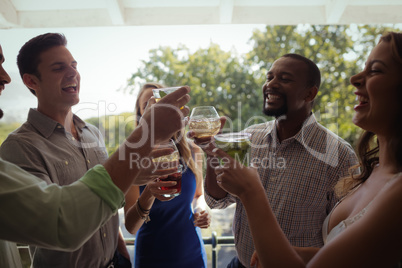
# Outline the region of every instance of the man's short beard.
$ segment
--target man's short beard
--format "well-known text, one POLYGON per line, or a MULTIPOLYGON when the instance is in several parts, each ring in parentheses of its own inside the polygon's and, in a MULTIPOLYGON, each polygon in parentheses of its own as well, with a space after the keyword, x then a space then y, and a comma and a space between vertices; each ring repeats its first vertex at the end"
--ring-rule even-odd
POLYGON ((268 116, 272 116, 276 118, 280 117, 281 116, 286 115, 288 108, 287 110, 287 105, 285 105, 278 109, 263 109, 263 113, 268 116))
POLYGON ((288 111, 287 101, 286 96, 283 96, 284 100, 284 105, 277 109, 267 109, 265 108, 266 98, 264 98, 263 111, 264 114, 268 116, 272 116, 276 118, 280 117, 281 116, 286 115, 288 111))

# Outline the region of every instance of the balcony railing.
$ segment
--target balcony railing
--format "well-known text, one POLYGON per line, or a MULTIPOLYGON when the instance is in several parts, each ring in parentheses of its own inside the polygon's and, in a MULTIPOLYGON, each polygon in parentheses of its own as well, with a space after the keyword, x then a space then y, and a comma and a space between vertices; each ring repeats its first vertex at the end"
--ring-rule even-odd
MULTIPOLYGON (((232 236, 217 236, 216 232, 213 231, 211 234, 211 237, 203 237, 204 244, 207 245, 211 245, 212 249, 212 268, 217 268, 217 253, 218 255, 217 249, 218 245, 221 245, 234 246, 234 237, 232 236)), ((134 246, 135 242, 135 238, 125 238, 126 245, 130 246, 134 246)), ((18 245, 19 250, 28 250, 28 246, 22 245, 18 245)))
POLYGON ((234 236, 217 236, 216 232, 212 232, 211 237, 203 237, 204 244, 207 245, 211 245, 212 247, 212 268, 217 268, 217 246, 220 245, 229 245, 234 246, 234 236))

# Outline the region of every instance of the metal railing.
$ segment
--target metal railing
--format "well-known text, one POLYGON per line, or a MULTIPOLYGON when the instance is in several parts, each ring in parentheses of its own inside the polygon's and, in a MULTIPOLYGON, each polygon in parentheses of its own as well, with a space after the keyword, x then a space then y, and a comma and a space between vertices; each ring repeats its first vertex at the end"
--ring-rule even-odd
POLYGON ((218 237, 216 233, 217 232, 212 232, 211 237, 206 237, 208 238, 203 237, 204 244, 207 245, 211 244, 212 248, 212 268, 216 268, 217 266, 217 246, 220 245, 230 245, 234 246, 234 236, 222 236, 218 237))
MULTIPOLYGON (((217 260, 218 262, 217 256, 218 252, 217 251, 217 246, 219 245, 223 245, 234 246, 234 237, 232 236, 217 236, 216 232, 213 231, 211 234, 211 237, 203 237, 204 244, 207 245, 211 245, 212 247, 212 268, 217 268, 217 260)), ((133 246, 135 246, 135 238, 124 238, 126 245, 133 246)), ((24 245, 18 245, 19 250, 20 249, 24 249, 28 250, 28 246, 24 245)))

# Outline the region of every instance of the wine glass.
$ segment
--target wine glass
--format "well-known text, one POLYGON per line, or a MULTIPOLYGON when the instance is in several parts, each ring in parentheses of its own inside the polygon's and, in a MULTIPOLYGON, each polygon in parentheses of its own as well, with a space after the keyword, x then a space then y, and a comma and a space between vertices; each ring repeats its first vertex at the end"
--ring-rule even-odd
POLYGON ((177 168, 176 172, 167 176, 168 177, 164 177, 158 178, 162 181, 176 181, 177 184, 173 186, 161 187, 162 190, 169 190, 176 189, 177 191, 172 194, 163 194, 164 197, 173 197, 177 196, 181 194, 181 182, 183 167, 184 166, 180 164, 177 166, 180 160, 180 155, 176 145, 173 140, 169 140, 169 141, 158 146, 158 149, 166 149, 168 148, 173 149, 173 152, 169 154, 154 158, 151 160, 161 169, 169 169, 174 167, 178 167, 177 168))
POLYGON ((209 138, 216 135, 219 131, 221 127, 220 117, 216 110, 213 106, 201 106, 193 108, 192 112, 190 116, 189 125, 189 130, 194 132, 194 138, 209 138))

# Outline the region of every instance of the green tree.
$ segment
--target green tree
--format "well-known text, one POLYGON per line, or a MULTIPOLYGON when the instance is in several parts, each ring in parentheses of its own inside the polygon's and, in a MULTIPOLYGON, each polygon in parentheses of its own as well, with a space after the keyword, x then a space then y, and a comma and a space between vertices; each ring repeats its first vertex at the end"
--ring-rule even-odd
POLYGON ((14 123, 0 123, 0 145, 1 145, 10 133, 15 130, 19 127, 21 126, 21 124, 16 122, 14 123))
POLYGON ((168 86, 189 85, 192 89, 191 96, 192 98, 189 104, 190 108, 195 106, 208 105, 215 106, 221 116, 227 116, 233 120, 233 130, 240 130, 248 119, 254 115, 261 113, 262 101, 260 90, 262 83, 262 76, 258 73, 253 72, 243 60, 243 58, 237 55, 235 51, 225 52, 217 44, 211 44, 209 48, 205 49, 200 49, 192 53, 184 46, 174 49, 167 47, 162 47, 150 50, 149 60, 142 61, 142 65, 137 72, 135 72, 129 80, 128 86, 131 90, 130 93, 134 93, 140 86, 143 82, 160 82, 168 86))
POLYGON ((117 115, 111 115, 100 117, 96 117, 85 120, 87 122, 97 127, 101 132, 104 139, 107 151, 109 155, 115 152, 119 146, 129 135, 134 129, 135 122, 135 118, 133 113, 124 113, 117 115))
POLYGON ((368 54, 376 43, 379 35, 389 30, 398 30, 390 27, 379 26, 331 25, 304 25, 302 26, 267 26, 264 31, 255 30, 250 40, 254 49, 247 54, 247 61, 251 61, 260 70, 266 72, 277 58, 287 53, 295 53, 303 55, 316 63, 321 70, 322 82, 319 92, 315 101, 315 107, 314 111, 319 121, 333 131, 351 143, 355 143, 360 131, 352 122, 353 110, 352 108, 355 104, 354 90, 349 81, 351 76, 361 71, 368 54))
POLYGON ((262 115, 262 95, 261 88, 264 82, 266 73, 276 59, 287 53, 297 53, 303 55, 317 63, 321 71, 322 77, 322 85, 315 101, 314 113, 321 123, 351 143, 355 142, 361 130, 352 124, 353 108, 355 101, 354 90, 349 81, 351 76, 361 71, 368 54, 376 43, 380 35, 388 30, 400 30, 393 27, 370 25, 301 25, 297 26, 267 26, 263 31, 255 30, 250 37, 251 51, 245 55, 239 55, 234 51, 222 51, 219 46, 212 43, 207 49, 199 49, 192 54, 185 46, 180 46, 176 49, 169 47, 160 47, 149 51, 149 60, 142 62, 142 66, 129 79, 128 88, 132 94, 145 82, 160 82, 168 86, 188 85, 192 88, 190 106, 211 105, 215 106, 220 114, 229 117, 233 124, 229 126, 233 132, 242 129, 247 125, 269 119, 262 115), (247 121, 252 118, 251 122, 247 121))

